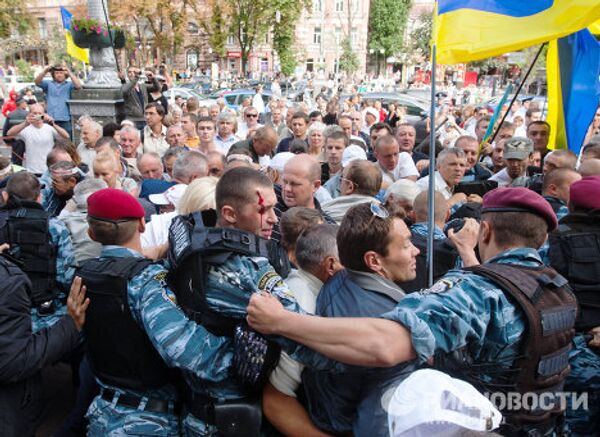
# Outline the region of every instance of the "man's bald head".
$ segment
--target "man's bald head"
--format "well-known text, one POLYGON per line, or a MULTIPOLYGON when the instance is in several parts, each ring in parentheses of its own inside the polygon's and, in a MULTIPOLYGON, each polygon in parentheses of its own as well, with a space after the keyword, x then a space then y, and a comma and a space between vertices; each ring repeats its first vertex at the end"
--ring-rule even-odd
POLYGON ((596 176, 600 175, 600 159, 588 159, 580 163, 579 170, 578 170, 582 177, 592 176, 596 176))
POLYGON ((302 173, 309 181, 320 180, 321 174, 321 169, 319 163, 313 156, 306 154, 299 154, 289 159, 284 168, 284 173, 292 171, 298 171, 302 173))
MULTIPOLYGON (((428 219, 429 204, 428 206, 428 190, 422 192, 415 198, 414 205, 415 222, 426 222, 428 219)), ((438 191, 434 191, 434 218, 436 225, 440 226, 445 222, 448 210, 447 202, 442 194, 438 191)))
POLYGON ((314 193, 319 189, 320 185, 321 168, 317 160, 308 154, 301 154, 293 157, 287 162, 284 168, 282 178, 282 193, 285 204, 289 207, 299 206, 313 208, 314 206, 314 193))

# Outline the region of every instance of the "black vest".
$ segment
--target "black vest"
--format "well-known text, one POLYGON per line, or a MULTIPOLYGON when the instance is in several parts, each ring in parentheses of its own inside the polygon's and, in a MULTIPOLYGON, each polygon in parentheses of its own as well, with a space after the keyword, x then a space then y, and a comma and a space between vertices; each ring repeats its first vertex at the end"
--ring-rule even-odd
POLYGON ((55 298, 57 294, 56 273, 56 249, 52 243, 49 228, 49 214, 36 202, 18 200, 11 198, 7 204, 0 209, 0 243, 8 243, 10 247, 10 255, 20 262, 22 269, 27 275, 32 285, 32 293, 31 297, 33 306, 38 306, 55 298))
POLYGON ((195 213, 187 216, 177 216, 172 222, 169 233, 169 262, 172 267, 168 277, 169 285, 176 295, 177 301, 188 317, 218 336, 232 336, 236 327, 244 319, 236 319, 224 316, 210 309, 206 300, 205 285, 209 266, 223 263, 233 254, 248 256, 261 256, 266 258, 283 279, 289 274, 290 266, 284 250, 275 242, 259 237, 252 233, 235 229, 205 228, 200 213, 195 213))
MULTIPOLYGON (((405 292, 409 293, 423 289, 428 288, 427 253, 427 238, 412 232, 411 241, 420 251, 416 258, 416 279, 398 284, 405 292)), ((443 240, 433 240, 433 246, 434 254, 433 277, 435 282, 455 266, 458 256, 458 252, 448 238, 443 240)))
POLYGON ((91 365, 95 375, 104 383, 118 387, 136 390, 146 390, 161 387, 170 382, 171 372, 150 341, 146 333, 133 318, 129 308, 127 292, 129 281, 153 262, 144 258, 129 257, 125 258, 89 259, 83 262, 76 274, 82 278, 82 282, 86 286, 90 304, 87 310, 84 328, 91 365))
POLYGON ((567 278, 578 300, 581 311, 576 326, 579 331, 584 331, 600 325, 600 209, 589 213, 570 213, 561 220, 558 229, 549 235, 549 264, 567 278))

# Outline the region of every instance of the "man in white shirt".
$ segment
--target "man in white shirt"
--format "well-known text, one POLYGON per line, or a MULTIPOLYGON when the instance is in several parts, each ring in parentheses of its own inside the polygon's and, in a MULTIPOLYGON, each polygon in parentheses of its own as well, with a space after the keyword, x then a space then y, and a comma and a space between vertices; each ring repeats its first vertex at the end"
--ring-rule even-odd
POLYGON ((143 152, 153 152, 157 153, 162 157, 169 147, 169 145, 166 140, 167 128, 164 126, 163 121, 165 114, 165 109, 159 103, 151 103, 146 107, 144 112, 145 118, 147 124, 143 132, 144 139, 143 142, 143 152))
POLYGON ((488 179, 498 182, 499 187, 508 186, 525 186, 528 179, 527 174, 527 167, 529 164, 529 159, 534 149, 533 143, 530 139, 522 137, 512 137, 504 143, 504 150, 503 159, 506 167, 488 179))
POLYGON ((77 148, 81 161, 91 168, 96 154, 95 146, 97 141, 102 137, 102 126, 94 120, 85 120, 81 125, 81 142, 77 148))
MULTIPOLYGON (((454 187, 463 179, 467 166, 467 161, 466 156, 463 150, 455 147, 451 147, 443 150, 438 156, 437 161, 437 169, 434 174, 435 190, 440 192, 447 201, 449 206, 459 202, 463 202, 467 200, 465 193, 454 194, 454 187)), ((430 175, 417 180, 417 184, 423 192, 428 189, 430 175)))
POLYGON ((244 109, 243 114, 244 118, 243 122, 239 124, 237 135, 241 140, 248 139, 248 134, 253 131, 263 126, 258 121, 259 113, 256 108, 251 106, 244 109))
MULTIPOLYGON (((343 268, 338 259, 336 238, 337 226, 328 224, 324 224, 311 227, 305 230, 297 240, 295 253, 299 270, 293 270, 285 281, 300 306, 309 313, 314 313, 319 292, 323 284, 336 273, 343 268)), ((301 383, 301 376, 304 366, 290 358, 286 353, 282 352, 280 360, 277 366, 270 376, 269 383, 265 386, 263 394, 263 413, 276 428, 285 435, 302 435, 321 436, 321 432, 312 423, 306 413, 299 415, 298 411, 303 411, 304 407, 298 402, 296 393, 301 383), (290 421, 290 415, 295 416, 290 421)))
POLYGON ((263 89, 262 85, 258 85, 256 88, 256 93, 253 97, 252 102, 252 107, 253 107, 257 110, 259 114, 261 114, 265 112, 265 106, 262 93, 263 89))
POLYGON ((226 155, 233 144, 241 140, 239 137, 235 135, 237 128, 237 119, 235 115, 227 111, 222 111, 217 117, 216 126, 217 124, 217 132, 214 139, 214 142, 223 155, 226 155))
POLYGON ((54 140, 60 138, 68 140, 69 136, 68 132, 56 124, 51 116, 45 114, 43 105, 35 104, 30 106, 30 112, 26 117, 25 121, 14 126, 7 132, 7 136, 15 136, 25 142, 25 154, 23 163, 26 170, 32 173, 40 175, 46 171, 46 157, 54 145, 54 140))
POLYGON ((385 188, 397 180, 404 178, 416 181, 418 176, 418 172, 411 156, 405 152, 400 152, 399 144, 393 136, 389 135, 385 135, 377 139, 373 147, 375 157, 383 178, 382 187, 385 188))

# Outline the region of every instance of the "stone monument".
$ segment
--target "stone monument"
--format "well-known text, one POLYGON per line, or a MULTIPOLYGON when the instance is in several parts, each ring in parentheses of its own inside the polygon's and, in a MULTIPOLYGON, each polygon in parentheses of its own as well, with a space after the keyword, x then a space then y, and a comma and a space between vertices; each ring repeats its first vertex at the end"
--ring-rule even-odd
MULTIPOLYGON (((79 131, 75 128, 77 120, 84 115, 89 115, 103 125, 111 121, 119 123, 125 117, 123 97, 121 91, 121 83, 118 76, 116 54, 113 47, 99 47, 91 44, 89 50, 89 58, 92 69, 82 89, 73 91, 69 102, 73 127, 73 140, 76 144, 79 139, 79 131)), ((107 0, 88 0, 88 13, 90 18, 97 19, 106 28, 106 17, 108 13, 107 0)))

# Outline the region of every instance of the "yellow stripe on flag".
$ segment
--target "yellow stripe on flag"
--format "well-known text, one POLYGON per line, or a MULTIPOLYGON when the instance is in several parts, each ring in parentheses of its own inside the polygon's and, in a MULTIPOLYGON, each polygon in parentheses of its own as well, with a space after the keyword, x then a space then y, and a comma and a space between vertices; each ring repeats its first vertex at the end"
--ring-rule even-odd
POLYGON ((67 53, 72 57, 88 64, 89 64, 89 59, 88 50, 77 47, 73 41, 71 33, 69 31, 65 31, 65 35, 67 47, 67 53))

